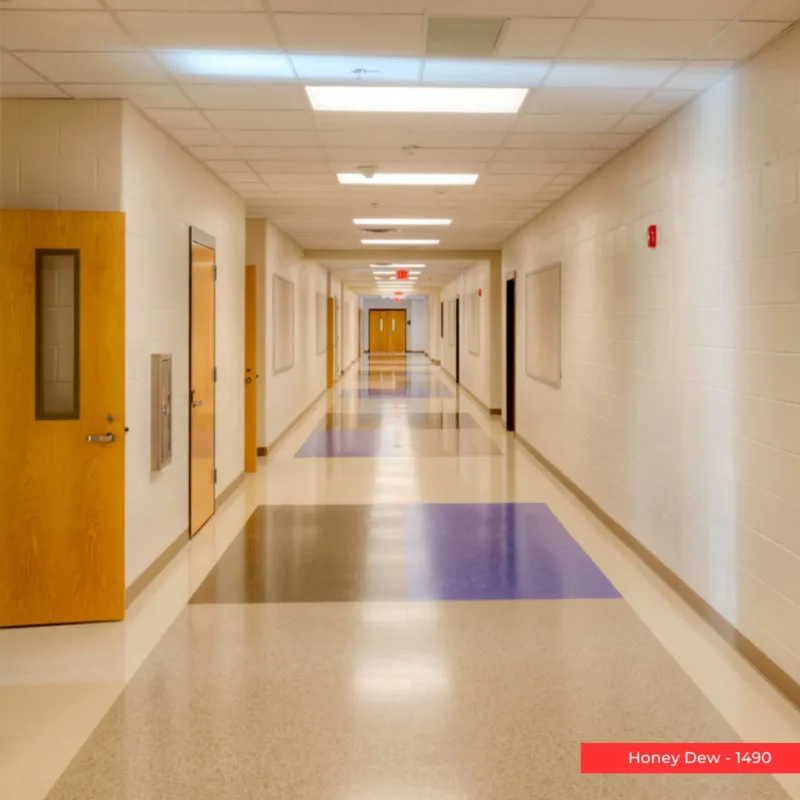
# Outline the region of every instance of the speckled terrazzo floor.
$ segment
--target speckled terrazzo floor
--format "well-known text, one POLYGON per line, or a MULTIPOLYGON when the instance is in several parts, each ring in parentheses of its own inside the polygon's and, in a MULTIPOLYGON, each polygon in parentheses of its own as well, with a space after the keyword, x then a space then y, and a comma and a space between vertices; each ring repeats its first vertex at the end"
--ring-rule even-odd
POLYGON ((770 776, 580 776, 580 741, 734 741, 738 738, 622 599, 448 603, 361 603, 194 605, 183 612, 51 792, 48 800, 316 800, 332 798, 416 799, 587 800, 778 800, 787 797, 770 776))

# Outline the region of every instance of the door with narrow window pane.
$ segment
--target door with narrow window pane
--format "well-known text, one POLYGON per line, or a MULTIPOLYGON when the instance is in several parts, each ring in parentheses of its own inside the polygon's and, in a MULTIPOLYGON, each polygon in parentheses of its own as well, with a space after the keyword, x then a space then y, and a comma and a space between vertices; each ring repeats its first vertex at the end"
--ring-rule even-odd
MULTIPOLYGON (((117 620, 124 617, 125 599, 125 216, 117 212, 87 212, 0 210, 0 386, 0 501, 0 627, 117 620)), ((139 430, 130 434, 149 441, 149 432, 139 430)))

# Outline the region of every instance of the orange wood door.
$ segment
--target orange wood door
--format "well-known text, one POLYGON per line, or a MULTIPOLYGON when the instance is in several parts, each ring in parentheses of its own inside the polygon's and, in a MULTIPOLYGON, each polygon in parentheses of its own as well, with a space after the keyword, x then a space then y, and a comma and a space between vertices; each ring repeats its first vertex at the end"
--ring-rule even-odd
POLYGON ((191 249, 191 383, 190 406, 190 532, 193 537, 215 512, 215 281, 215 249, 193 242, 191 249))
MULTIPOLYGON (((0 560, 0 627, 116 620, 124 618, 125 598, 125 219, 122 213, 0 210, 0 386, 0 560)), ((149 439, 146 430, 135 433, 149 439)))
POLYGON ((387 327, 389 340, 388 351, 394 353, 405 353, 406 349, 406 314, 405 310, 391 310, 386 312, 387 318, 387 327))
POLYGON ((359 358, 362 354, 363 347, 362 342, 362 311, 359 307, 358 312, 358 317, 357 340, 357 351, 359 358))
POLYGON ((371 353, 384 353, 389 352, 389 340, 386 311, 373 309, 369 311, 369 348, 371 353))
POLYGON ((257 269, 255 265, 247 265, 245 269, 245 424, 245 471, 253 473, 257 471, 257 382, 258 378, 257 369, 257 269))
POLYGON ((335 311, 334 298, 328 296, 327 301, 327 349, 326 382, 327 388, 333 388, 335 379, 335 311))

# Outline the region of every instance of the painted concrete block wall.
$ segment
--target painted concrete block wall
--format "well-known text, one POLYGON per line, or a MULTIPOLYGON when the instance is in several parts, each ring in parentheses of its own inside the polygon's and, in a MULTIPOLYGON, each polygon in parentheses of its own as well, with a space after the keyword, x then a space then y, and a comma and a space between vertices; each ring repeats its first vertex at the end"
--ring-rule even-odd
POLYGON ((441 359, 442 347, 444 341, 441 335, 441 306, 442 298, 441 293, 437 291, 429 294, 427 298, 428 302, 427 308, 428 330, 426 351, 432 360, 437 361, 441 359))
POLYGON ((347 369, 358 357, 359 330, 358 326, 359 296, 344 286, 342 294, 342 341, 343 369, 347 369))
POLYGON ((517 348, 517 431, 795 679, 800 679, 800 204, 798 200, 798 157, 800 153, 800 29, 796 28, 652 133, 514 236, 504 249, 504 270, 518 273, 518 343, 525 340, 524 274, 559 259, 563 265, 563 385, 559 391, 526 377, 524 345, 517 348), (646 248, 646 228, 657 223, 660 241, 656 250, 646 248))
POLYGON ((268 448, 326 388, 326 353, 316 353, 316 311, 317 293, 328 295, 328 272, 316 262, 305 260, 304 250, 274 224, 267 220, 247 220, 248 260, 259 267, 260 330, 264 333, 259 345, 263 354, 263 365, 259 388, 260 398, 258 445, 268 448), (273 307, 273 280, 275 275, 280 275, 294 284, 294 362, 293 367, 273 375, 274 320, 273 307), (263 263, 258 260, 263 253, 263 263))
POLYGON ((443 289, 442 298, 445 305, 445 336, 443 340, 442 366, 454 377, 456 373, 456 348, 450 343, 449 328, 452 301, 459 296, 460 320, 460 383, 489 408, 499 408, 501 400, 501 373, 498 367, 500 355, 501 306, 499 301, 500 281, 500 265, 481 260, 464 271, 443 289), (480 289, 481 293, 479 300, 479 344, 478 353, 470 352, 469 339, 468 298, 480 289))
POLYGON ((114 100, 25 100, 3 99, 0 117, 0 204, 5 208, 113 211, 122 210, 122 160, 121 151, 122 101, 114 100))
POLYGON ((127 276, 126 353, 127 388, 126 392, 128 435, 126 449, 126 582, 134 581, 188 526, 189 276, 189 227, 195 226, 216 237, 218 274, 216 290, 216 359, 219 377, 216 389, 216 460, 219 494, 243 472, 244 326, 245 209, 243 201, 219 179, 158 130, 131 105, 123 106, 123 209, 126 213, 127 276), (161 472, 150 471, 150 354, 160 352, 173 354, 173 462, 161 472))

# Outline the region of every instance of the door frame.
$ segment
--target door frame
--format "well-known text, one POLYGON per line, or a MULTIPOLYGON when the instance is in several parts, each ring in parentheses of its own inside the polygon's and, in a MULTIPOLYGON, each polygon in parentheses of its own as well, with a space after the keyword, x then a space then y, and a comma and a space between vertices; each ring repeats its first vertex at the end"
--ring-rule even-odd
POLYGON ((326 306, 326 387, 329 389, 333 388, 336 380, 335 371, 335 315, 334 298, 327 295, 326 306))
POLYGON ((514 273, 506 282, 506 357, 505 361, 506 377, 506 430, 513 433, 516 428, 516 277, 514 273))
POLYGON ((457 384, 460 384, 460 297, 456 295, 455 302, 455 374, 455 379, 457 384))
MULTIPOLYGON (((191 403, 191 387, 193 382, 192 367, 192 335, 194 321, 192 311, 193 267, 192 254, 192 245, 198 245, 211 249, 214 253, 215 263, 214 286, 214 317, 212 326, 214 346, 213 359, 216 365, 216 304, 217 300, 216 291, 216 241, 215 237, 194 226, 190 226, 189 233, 189 385, 190 392, 189 399, 188 450, 188 486, 189 490, 188 503, 189 511, 188 518, 190 537, 192 528, 192 511, 191 507, 192 493, 192 426, 191 403)), ((216 507, 216 393, 217 384, 216 375, 213 384, 214 408, 214 432, 212 448, 215 480, 214 484, 215 500, 216 507)), ((202 525, 195 534, 200 532, 202 525)))
POLYGON ((258 283, 257 266, 253 264, 246 264, 245 269, 245 416, 245 471, 251 473, 257 472, 258 456, 258 299, 257 289, 258 283), (250 395, 255 408, 251 408, 248 402, 248 385, 250 389, 250 395), (253 368, 248 368, 247 357, 251 352, 253 368))

